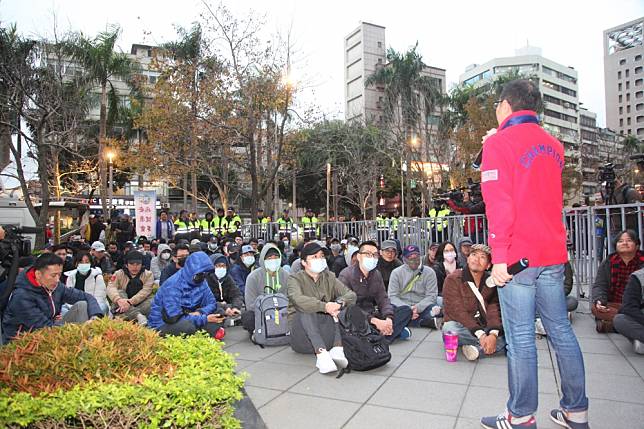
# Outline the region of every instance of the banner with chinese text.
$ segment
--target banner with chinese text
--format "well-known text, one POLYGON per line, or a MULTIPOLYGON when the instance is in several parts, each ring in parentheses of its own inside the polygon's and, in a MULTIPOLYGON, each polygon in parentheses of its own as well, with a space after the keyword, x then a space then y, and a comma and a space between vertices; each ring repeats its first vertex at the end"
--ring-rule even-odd
POLYGON ((156 191, 133 191, 134 198, 136 225, 136 236, 145 236, 149 238, 156 238, 156 191))

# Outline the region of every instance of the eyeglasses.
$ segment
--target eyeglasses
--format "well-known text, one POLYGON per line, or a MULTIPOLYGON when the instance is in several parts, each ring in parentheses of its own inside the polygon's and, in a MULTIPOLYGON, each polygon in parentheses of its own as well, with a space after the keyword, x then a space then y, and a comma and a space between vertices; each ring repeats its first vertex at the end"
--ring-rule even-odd
POLYGON ((498 100, 494 102, 494 107, 495 109, 499 107, 498 106, 504 101, 502 100, 498 100))
POLYGON ((379 256, 377 252, 375 253, 368 252, 364 251, 360 252, 359 253, 359 254, 364 255, 368 257, 374 258, 378 258, 378 256, 379 256))

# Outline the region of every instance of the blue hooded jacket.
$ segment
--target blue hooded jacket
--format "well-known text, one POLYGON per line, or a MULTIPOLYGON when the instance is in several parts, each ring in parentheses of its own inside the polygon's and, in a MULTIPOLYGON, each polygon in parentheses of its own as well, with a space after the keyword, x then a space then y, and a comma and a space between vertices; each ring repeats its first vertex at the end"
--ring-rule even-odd
POLYGON ((206 281, 197 284, 191 283, 195 274, 213 271, 214 267, 209 257, 203 252, 196 252, 189 255, 183 268, 166 280, 157 292, 153 300, 147 326, 157 329, 166 323, 163 318, 163 310, 169 319, 185 319, 193 322, 197 328, 205 327, 207 320, 207 315, 215 313, 218 305, 206 281), (196 311, 200 312, 198 316, 187 314, 196 311))

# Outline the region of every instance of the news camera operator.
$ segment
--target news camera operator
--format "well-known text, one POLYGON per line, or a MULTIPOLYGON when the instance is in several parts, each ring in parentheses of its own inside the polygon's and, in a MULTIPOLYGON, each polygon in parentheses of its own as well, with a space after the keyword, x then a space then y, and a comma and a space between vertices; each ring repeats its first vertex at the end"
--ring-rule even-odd
MULTIPOLYGON (((480 187, 480 183, 472 183, 471 180, 467 187, 463 192, 457 191, 450 194, 447 200, 447 204, 453 212, 464 215, 480 215, 485 214, 485 203, 481 196, 480 187)), ((482 216, 469 216, 464 220, 463 231, 463 236, 469 236, 474 244, 480 244, 484 243, 484 224, 482 216)))

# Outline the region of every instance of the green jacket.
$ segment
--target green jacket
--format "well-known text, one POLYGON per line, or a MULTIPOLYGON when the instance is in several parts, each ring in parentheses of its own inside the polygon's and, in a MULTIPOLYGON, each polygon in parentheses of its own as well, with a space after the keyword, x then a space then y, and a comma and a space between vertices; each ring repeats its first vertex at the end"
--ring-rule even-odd
POLYGON ((325 304, 328 302, 333 302, 339 299, 348 304, 356 304, 356 294, 337 279, 333 273, 328 270, 323 271, 319 276, 317 283, 303 270, 295 274, 289 276, 287 283, 287 295, 289 299, 288 313, 290 322, 297 311, 307 313, 325 312, 325 304))

